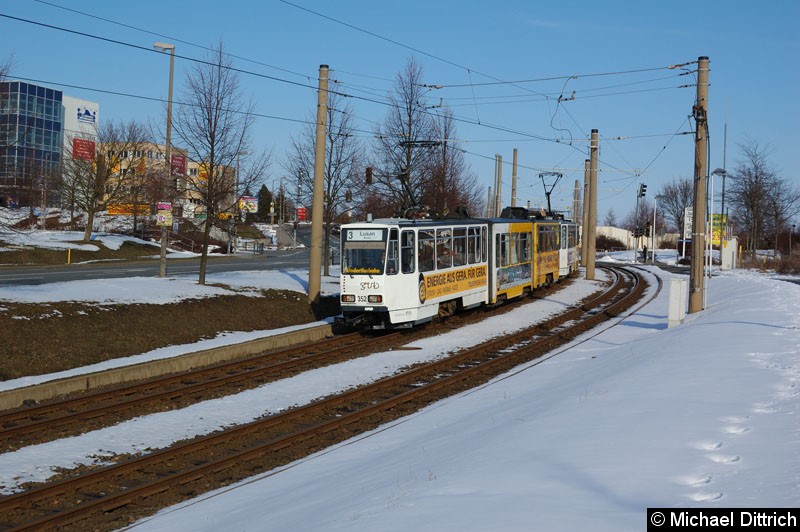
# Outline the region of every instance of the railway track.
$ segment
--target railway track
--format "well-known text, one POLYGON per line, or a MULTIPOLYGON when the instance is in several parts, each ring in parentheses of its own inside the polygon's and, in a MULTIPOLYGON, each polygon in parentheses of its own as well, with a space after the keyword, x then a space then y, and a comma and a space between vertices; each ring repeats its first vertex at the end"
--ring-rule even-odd
MULTIPOLYGON (((182 408, 200 402, 251 389, 276 380, 287 378, 308 370, 349 360, 384 350, 389 350, 423 337, 439 334, 443 329, 460 327, 484 318, 485 314, 480 311, 453 316, 448 321, 409 331, 364 335, 356 333, 332 337, 325 340, 262 353, 249 357, 220 363, 130 384, 126 384, 0 412, 0 451, 7 452, 31 445, 71 436, 113 425, 138 416, 182 408)), ((508 311, 525 302, 517 300, 494 312, 508 311)), ((542 292, 543 297, 557 288, 552 287, 542 292)))
POLYGON ((169 448, 138 457, 0 499, 0 526, 15 530, 51 528, 110 530, 122 526, 159 508, 287 463, 417 410, 434 401, 480 384, 521 364, 537 358, 629 308, 641 298, 646 284, 639 273, 619 268, 606 268, 615 279, 610 288, 573 309, 528 329, 463 350, 448 358, 420 365, 397 375, 229 430, 177 444, 169 448))

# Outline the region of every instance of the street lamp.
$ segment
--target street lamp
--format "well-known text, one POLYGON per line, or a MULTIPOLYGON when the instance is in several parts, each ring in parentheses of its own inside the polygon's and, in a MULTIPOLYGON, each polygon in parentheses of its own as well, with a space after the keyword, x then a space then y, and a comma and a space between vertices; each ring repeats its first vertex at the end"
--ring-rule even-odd
MULTIPOLYGON (((708 181, 706 186, 710 187, 710 194, 707 194, 708 202, 710 206, 707 210, 708 214, 707 231, 709 238, 707 238, 707 279, 703 284, 703 309, 708 308, 708 294, 713 262, 712 258, 714 229, 714 214, 713 210, 714 204, 714 176, 721 176, 724 178, 727 174, 726 170, 722 168, 717 168, 710 173, 710 184, 708 181)), ((720 233, 720 244, 721 246, 722 233, 720 233)))
MULTIPOLYGON (((235 212, 241 216, 242 213, 239 212, 239 205, 240 195, 239 191, 240 177, 240 157, 243 155, 247 155, 250 153, 244 150, 237 152, 237 162, 235 184, 234 194, 235 206, 235 212)), ((244 221, 244 217, 242 216, 242 221, 244 221)))
MULTIPOLYGON (((170 65, 166 132, 166 158, 167 180, 169 182, 172 176, 171 165, 171 136, 172 114, 173 77, 174 69, 174 59, 175 45, 165 43, 157 42, 153 44, 155 50, 170 53, 170 65)), ((161 226, 161 233, 160 271, 158 276, 162 277, 166 277, 166 255, 168 235, 168 231, 166 226, 161 226)))
POLYGON ((652 235, 652 240, 651 247, 652 245, 653 258, 652 262, 655 263, 656 253, 655 254, 656 246, 656 226, 657 218, 656 214, 657 210, 657 200, 666 198, 661 194, 654 196, 654 210, 653 214, 652 235))
MULTIPOLYGON (((727 174, 726 170, 721 168, 716 168, 710 175, 710 201, 709 216, 709 228, 710 237, 708 246, 709 254, 708 264, 709 268, 708 273, 711 277, 712 259, 712 255, 714 236, 714 176, 722 176, 723 180, 727 174)), ((719 230, 720 246, 725 228, 723 225, 719 230)), ((722 220, 722 216, 720 216, 720 221, 722 220)), ((720 213, 724 215, 724 212, 720 213)))
POLYGON ((795 229, 796 225, 797 224, 792 224, 791 227, 789 243, 789 257, 791 262, 792 254, 792 247, 793 233, 795 229))

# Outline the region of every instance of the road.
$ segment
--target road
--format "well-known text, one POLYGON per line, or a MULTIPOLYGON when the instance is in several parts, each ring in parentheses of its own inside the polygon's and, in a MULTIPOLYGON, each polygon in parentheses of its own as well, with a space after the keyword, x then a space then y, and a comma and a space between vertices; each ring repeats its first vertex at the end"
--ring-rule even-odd
MULTIPOLYGON (((144 277, 154 277, 159 275, 159 262, 157 258, 132 261, 109 261, 64 265, 29 266, 25 265, 0 266, 0 285, 39 285, 49 283, 109 278, 144 277)), ((298 243, 307 246, 295 249, 267 250, 263 255, 243 253, 231 256, 209 255, 206 274, 236 271, 308 268, 311 230, 309 226, 299 226, 296 235, 298 243)), ((167 258, 167 275, 199 275, 200 258, 167 258)), ((339 237, 331 236, 331 246, 338 249, 339 237)), ((335 259, 338 264, 338 250, 335 254, 335 259)))
MULTIPOLYGON (((159 262, 157 258, 130 262, 100 262, 53 266, 0 266, 0 285, 16 284, 35 285, 58 282, 93 279, 135 277, 154 277, 159 275, 159 262)), ((299 248, 295 250, 266 251, 263 255, 210 256, 207 265, 207 274, 232 271, 255 270, 268 270, 286 268, 308 268, 309 253, 308 248, 299 248)), ((167 259, 167 275, 186 275, 199 274, 200 257, 188 258, 167 259)))

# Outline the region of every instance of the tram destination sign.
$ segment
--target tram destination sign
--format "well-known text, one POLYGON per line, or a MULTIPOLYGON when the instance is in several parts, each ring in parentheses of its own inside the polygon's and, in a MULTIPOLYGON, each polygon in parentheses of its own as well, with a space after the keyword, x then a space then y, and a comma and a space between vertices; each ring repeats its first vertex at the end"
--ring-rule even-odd
POLYGON ((347 231, 347 240, 352 241, 383 241, 383 233, 381 229, 353 229, 347 231))

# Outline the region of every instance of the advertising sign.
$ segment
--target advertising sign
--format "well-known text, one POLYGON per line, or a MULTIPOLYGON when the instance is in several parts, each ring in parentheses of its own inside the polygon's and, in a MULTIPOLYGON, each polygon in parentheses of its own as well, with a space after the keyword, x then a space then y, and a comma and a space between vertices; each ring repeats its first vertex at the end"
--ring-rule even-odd
POLYGON ((727 220, 727 216, 722 214, 713 214, 712 221, 712 244, 717 246, 721 244, 722 238, 726 235, 727 220))
POLYGON ((73 139, 73 148, 72 150, 73 160, 93 161, 95 156, 95 142, 90 140, 82 139, 77 137, 73 139))
POLYGON ((305 221, 307 216, 306 208, 304 207, 297 207, 297 220, 300 221, 305 221))
POLYGON ((686 207, 684 213, 683 236, 683 240, 692 240, 693 207, 686 207))
POLYGON ((143 204, 123 203, 125 204, 109 204, 107 208, 107 215, 145 215, 150 213, 150 207, 147 203, 143 204))
POLYGON ((172 202, 157 202, 157 226, 164 226, 169 227, 173 225, 172 211, 172 202))
POLYGON ((186 172, 186 157, 181 155, 171 154, 171 175, 174 177, 181 177, 185 176, 186 172))
POLYGON ((250 196, 244 196, 239 199, 239 208, 240 212, 247 213, 258 213, 258 198, 250 196))

